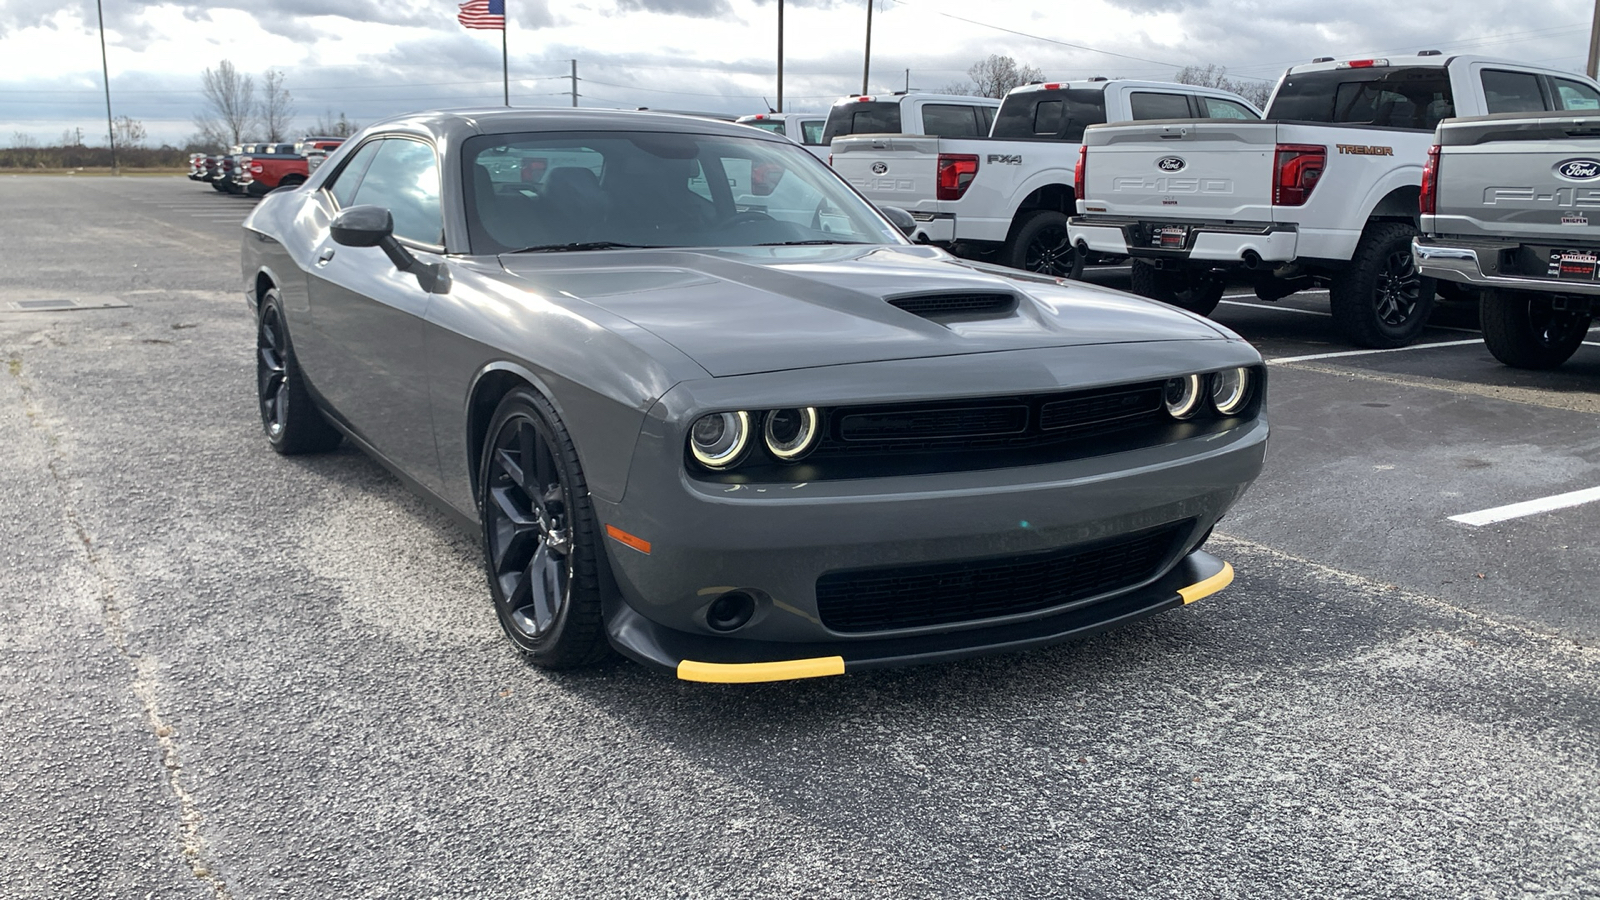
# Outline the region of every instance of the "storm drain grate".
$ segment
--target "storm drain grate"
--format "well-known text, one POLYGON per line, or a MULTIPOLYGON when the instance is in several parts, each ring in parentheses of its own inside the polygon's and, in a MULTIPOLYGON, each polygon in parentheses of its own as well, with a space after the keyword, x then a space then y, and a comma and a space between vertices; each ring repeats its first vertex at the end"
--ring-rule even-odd
POLYGON ((75 300, 65 299, 36 299, 30 300, 11 301, 10 305, 15 309, 21 311, 41 311, 71 309, 78 308, 79 304, 75 300))

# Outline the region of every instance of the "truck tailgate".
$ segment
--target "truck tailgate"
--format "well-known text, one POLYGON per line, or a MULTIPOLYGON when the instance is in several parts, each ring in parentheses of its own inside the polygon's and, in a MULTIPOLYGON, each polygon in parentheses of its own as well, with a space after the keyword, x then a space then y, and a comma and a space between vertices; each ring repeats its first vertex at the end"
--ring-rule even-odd
POLYGON ((903 208, 932 210, 936 200, 937 163, 941 138, 930 136, 885 135, 857 136, 835 138, 831 146, 832 164, 835 170, 858 190, 875 203, 903 208))
POLYGON ((1445 121, 1439 128, 1440 152, 1436 215, 1423 226, 1431 233, 1540 242, 1580 241, 1587 244, 1600 240, 1600 116, 1565 115, 1504 117, 1445 121))
POLYGON ((1088 147, 1085 190, 1079 209, 1087 214, 1135 217, 1143 220, 1273 222, 1272 181, 1278 129, 1277 123, 1193 120, 1091 126, 1083 138, 1088 147))

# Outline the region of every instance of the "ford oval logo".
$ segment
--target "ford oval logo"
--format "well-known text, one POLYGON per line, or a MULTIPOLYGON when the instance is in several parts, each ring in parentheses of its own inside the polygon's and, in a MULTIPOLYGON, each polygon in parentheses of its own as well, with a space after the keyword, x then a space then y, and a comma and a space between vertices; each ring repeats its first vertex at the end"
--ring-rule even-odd
POLYGON ((1162 172, 1173 173, 1183 171, 1186 167, 1186 162, 1182 158, 1174 156, 1170 156, 1159 159, 1156 163, 1157 168, 1162 172))
POLYGON ((1581 181, 1589 181, 1600 179, 1600 160, 1585 158, 1577 158, 1561 161, 1555 168, 1556 173, 1563 178, 1581 181))
POLYGON ((882 162, 876 162, 871 165, 871 170, 874 174, 881 175, 885 174, 888 170, 887 164, 882 162))

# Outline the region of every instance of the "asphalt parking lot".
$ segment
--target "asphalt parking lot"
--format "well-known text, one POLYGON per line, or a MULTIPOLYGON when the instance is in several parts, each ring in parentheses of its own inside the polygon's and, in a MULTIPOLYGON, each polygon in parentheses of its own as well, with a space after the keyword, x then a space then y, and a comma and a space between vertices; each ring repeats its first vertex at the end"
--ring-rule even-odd
POLYGON ((502 638, 486 594, 475 542, 355 450, 286 460, 263 441, 254 402, 253 333, 238 286, 238 224, 252 202, 176 178, 7 177, 0 182, 0 544, 5 589, 0 608, 0 897, 53 897, 1596 897, 1600 890, 1600 502, 1471 526, 1451 517, 1600 486, 1600 332, 1558 373, 1504 369, 1476 339, 1469 311, 1447 309, 1415 348, 1359 353, 1333 336, 1323 294, 1263 305, 1240 288, 1216 314, 1271 360, 1269 467, 1210 544, 1239 574, 1228 591, 1121 631, 1035 653, 813 681, 740 687, 687 685, 624 662, 585 674, 550 674, 521 664, 502 638))

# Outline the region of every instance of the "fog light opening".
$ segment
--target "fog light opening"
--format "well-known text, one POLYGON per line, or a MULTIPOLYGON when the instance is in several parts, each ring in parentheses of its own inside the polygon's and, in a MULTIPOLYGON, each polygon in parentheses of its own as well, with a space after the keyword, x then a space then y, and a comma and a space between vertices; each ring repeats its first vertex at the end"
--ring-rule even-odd
POLYGON ((735 591, 723 595, 715 600, 707 610, 706 618, 707 624, 711 629, 721 632, 730 632, 741 628, 750 621, 755 611, 755 601, 752 596, 742 591, 735 591))

